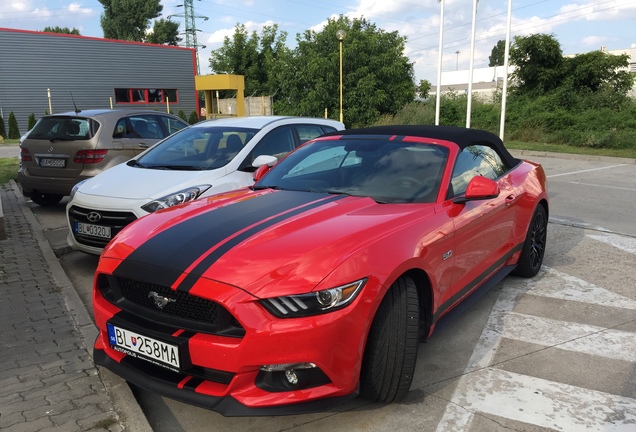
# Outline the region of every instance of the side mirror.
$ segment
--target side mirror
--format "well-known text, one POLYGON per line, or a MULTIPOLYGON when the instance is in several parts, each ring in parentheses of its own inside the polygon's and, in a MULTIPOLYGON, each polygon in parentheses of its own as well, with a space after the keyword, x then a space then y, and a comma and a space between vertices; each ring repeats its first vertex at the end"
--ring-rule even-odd
POLYGON ((500 190, 499 185, 494 180, 481 176, 477 176, 470 180, 464 196, 458 197, 452 200, 455 203, 464 203, 468 201, 492 199, 500 195, 500 190))
POLYGON ((260 180, 270 169, 278 160, 276 157, 267 155, 260 155, 253 161, 252 166, 258 169, 254 173, 253 178, 254 182, 260 180))
POLYGON ((264 165, 268 165, 270 167, 274 165, 278 160, 275 156, 265 155, 261 155, 257 157, 256 158, 252 164, 253 167, 258 168, 264 165))

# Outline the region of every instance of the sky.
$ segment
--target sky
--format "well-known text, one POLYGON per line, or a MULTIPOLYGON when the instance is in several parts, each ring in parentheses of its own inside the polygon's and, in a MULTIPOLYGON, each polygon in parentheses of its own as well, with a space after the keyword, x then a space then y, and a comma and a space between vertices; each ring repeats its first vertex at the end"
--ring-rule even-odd
MULTIPOLYGON (((309 29, 320 31, 330 17, 344 15, 354 18, 363 17, 385 31, 396 31, 407 38, 405 54, 413 62, 416 82, 425 78, 435 86, 437 80, 440 10, 440 1, 434 0, 194 0, 194 14, 208 19, 198 18, 196 22, 198 43, 206 47, 198 49, 202 75, 210 73, 209 64, 210 51, 219 48, 226 36, 232 37, 236 23, 244 24, 250 33, 255 30, 259 35, 264 25, 278 24, 279 30, 288 32, 287 43, 293 48, 297 35, 309 29)), ((511 36, 540 33, 553 34, 560 44, 564 54, 575 54, 598 50, 603 45, 608 50, 621 50, 636 46, 636 0, 512 0, 511 36)), ((99 19, 103 9, 98 0, 0 0, 0 28, 42 30, 47 26, 77 28, 83 36, 104 37, 99 19)), ((470 60, 473 0, 444 0, 444 25, 442 71, 450 71, 468 69, 470 60)), ((506 35, 508 0, 479 0, 477 11, 474 68, 487 67, 493 46, 506 35)), ((161 17, 183 13, 182 0, 162 0, 163 10, 161 17)), ((181 21, 180 31, 185 30, 183 18, 172 17, 172 21, 181 21)), ((346 51, 346 38, 343 47, 346 51)))

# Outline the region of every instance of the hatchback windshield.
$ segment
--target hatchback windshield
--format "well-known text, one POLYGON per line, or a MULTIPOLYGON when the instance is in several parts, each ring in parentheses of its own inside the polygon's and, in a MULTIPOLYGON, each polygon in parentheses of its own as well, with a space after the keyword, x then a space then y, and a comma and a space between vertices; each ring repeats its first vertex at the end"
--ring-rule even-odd
POLYGON ((259 130, 247 128, 217 127, 211 126, 206 128, 200 127, 189 128, 175 134, 149 150, 139 158, 128 163, 130 165, 134 165, 145 168, 158 169, 193 170, 206 170, 220 168, 229 163, 239 152, 243 147, 259 130))
POLYGON ((260 181, 256 184, 255 188, 272 188, 288 190, 303 190, 315 192, 341 193, 358 196, 368 196, 379 202, 392 203, 417 202, 434 202, 437 197, 448 154, 448 149, 438 145, 389 141, 385 139, 367 139, 329 140, 312 142, 292 153, 278 164, 260 181))
POLYGON ((90 140, 97 130, 100 125, 96 122, 87 118, 69 117, 57 117, 44 117, 39 120, 27 137, 30 139, 46 139, 52 141, 61 140, 65 141, 84 140, 90 140))

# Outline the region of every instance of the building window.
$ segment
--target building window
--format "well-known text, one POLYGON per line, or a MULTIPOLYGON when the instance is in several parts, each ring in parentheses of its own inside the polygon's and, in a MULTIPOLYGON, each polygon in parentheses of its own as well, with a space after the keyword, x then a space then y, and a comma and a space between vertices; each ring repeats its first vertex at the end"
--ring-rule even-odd
POLYGON ((118 88, 114 89, 115 97, 115 102, 118 104, 158 104, 163 103, 167 100, 171 103, 178 103, 178 93, 176 89, 141 89, 118 88))

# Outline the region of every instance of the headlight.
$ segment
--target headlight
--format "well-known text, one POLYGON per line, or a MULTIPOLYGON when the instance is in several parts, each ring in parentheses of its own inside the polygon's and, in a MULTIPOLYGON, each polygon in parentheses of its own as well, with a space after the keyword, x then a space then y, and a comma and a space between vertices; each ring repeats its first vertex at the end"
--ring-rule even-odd
POLYGON ((70 197, 69 200, 72 200, 74 196, 76 193, 80 188, 88 179, 85 179, 81 181, 74 185, 70 193, 70 197))
POLYGON ((152 201, 140 207, 148 213, 152 213, 160 209, 167 208, 180 204, 194 200, 212 186, 210 185, 200 185, 185 189, 152 201))
POLYGON ((353 301, 367 280, 366 278, 348 284, 333 288, 299 295, 285 296, 263 299, 259 301, 268 311, 277 317, 282 318, 292 318, 310 316, 329 312, 343 308, 353 301))

